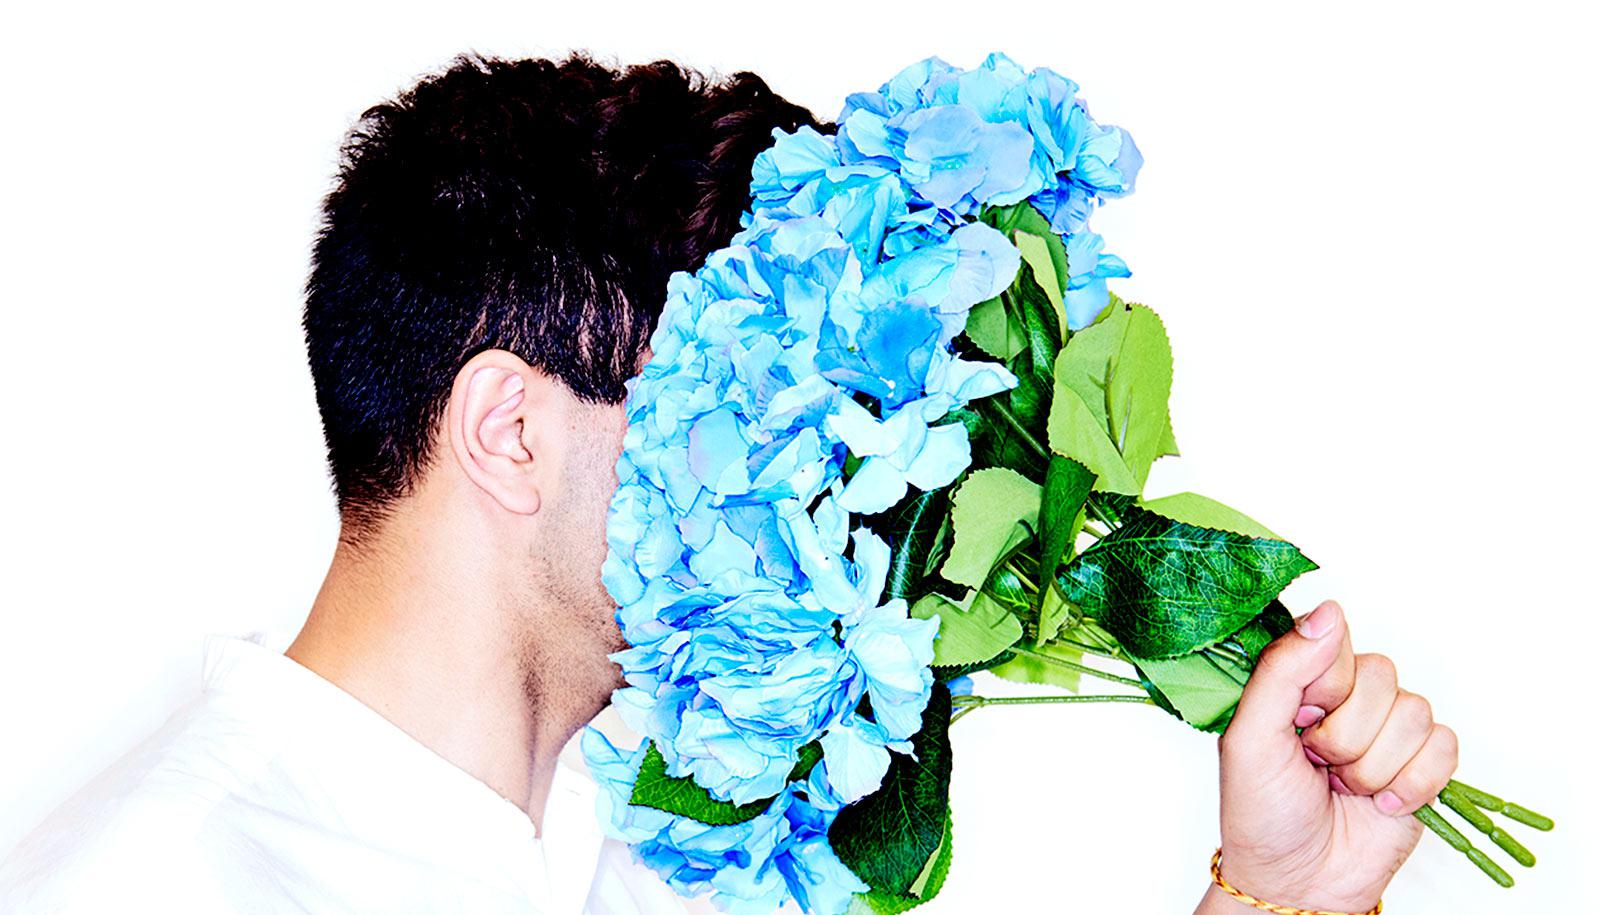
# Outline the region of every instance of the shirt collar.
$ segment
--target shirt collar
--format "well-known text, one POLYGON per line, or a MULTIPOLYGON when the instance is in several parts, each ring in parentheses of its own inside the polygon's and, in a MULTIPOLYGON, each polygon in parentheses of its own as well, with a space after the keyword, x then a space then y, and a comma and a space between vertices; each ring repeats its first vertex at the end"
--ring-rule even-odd
POLYGON ((582 911, 603 836, 594 813, 596 787, 570 741, 559 759, 543 821, 549 841, 541 842, 527 813, 483 782, 442 757, 343 689, 283 654, 262 646, 260 639, 213 635, 206 640, 202 683, 207 700, 268 728, 260 738, 276 760, 282 759, 305 803, 353 834, 382 847, 470 873, 489 882, 521 885, 533 899, 551 903, 553 911, 582 911))

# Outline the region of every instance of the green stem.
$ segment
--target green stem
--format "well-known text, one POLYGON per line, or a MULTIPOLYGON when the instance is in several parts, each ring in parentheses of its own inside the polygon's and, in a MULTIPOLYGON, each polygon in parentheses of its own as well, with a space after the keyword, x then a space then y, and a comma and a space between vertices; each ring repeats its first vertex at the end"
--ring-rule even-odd
POLYGON ((991 399, 990 405, 1012 428, 1023 442, 1030 447, 1041 457, 1048 460, 1050 455, 1049 451, 1045 449, 1007 408, 996 399, 991 399))
POLYGON ((1086 502, 1085 509, 1087 514, 1105 525, 1108 530, 1115 528, 1117 525, 1101 511, 1093 500, 1086 502))
POLYGON ((1005 567, 1016 576, 1030 593, 1035 594, 1039 593, 1039 588, 1030 577, 1029 577, 1016 566, 1013 561, 1008 560, 1005 567))
POLYGON ((1452 786, 1447 784, 1439 796, 1439 800, 1483 834, 1525 868, 1535 865, 1535 856, 1513 837, 1503 831, 1481 810, 1452 786))
POLYGON ((1452 779, 1449 783, 1457 792, 1478 807, 1499 813, 1514 821, 1542 831, 1553 830, 1553 821, 1547 817, 1516 804, 1502 800, 1498 797, 1456 780, 1452 779))
POLYGON ((1219 673, 1233 682, 1242 690, 1245 685, 1246 680, 1241 680, 1234 672, 1224 668, 1211 653, 1202 652, 1201 657, 1219 673))
POLYGON ((1208 647, 1205 651, 1220 656, 1233 663, 1248 670, 1253 667, 1253 662, 1246 654, 1222 643, 1218 643, 1208 647))
POLYGON ((1109 531, 1103 531, 1098 528, 1091 526, 1087 521, 1083 526, 1082 530, 1089 533, 1097 539, 1103 539, 1108 535, 1109 531))
POLYGON ((1081 631, 1105 651, 1110 652, 1112 657, 1132 663, 1131 659, 1120 645, 1107 642, 1091 629, 1086 628, 1081 631))
POLYGON ((1479 849, 1473 846, 1470 841, 1449 823, 1434 809, 1434 808, 1425 805, 1413 813, 1420 821, 1454 848, 1461 852, 1481 870, 1502 887, 1510 887, 1514 885, 1514 881, 1508 873, 1479 849))
POLYGON ((1075 640, 1057 636, 1053 641, 1095 656, 1118 660, 1127 660, 1123 656, 1100 646, 1089 645, 1075 640))
POLYGON ((1013 645, 1007 650, 1013 653, 1039 660, 1045 663, 1055 665, 1144 691, 1144 685, 1139 680, 1101 670, 1097 668, 1044 653, 1013 645))
POLYGON ((956 696, 951 701, 959 708, 973 708, 998 705, 1059 704, 1088 703, 1129 703, 1155 705, 1148 696, 1117 695, 1080 695, 1064 694, 1058 695, 1015 697, 984 697, 972 695, 956 696))

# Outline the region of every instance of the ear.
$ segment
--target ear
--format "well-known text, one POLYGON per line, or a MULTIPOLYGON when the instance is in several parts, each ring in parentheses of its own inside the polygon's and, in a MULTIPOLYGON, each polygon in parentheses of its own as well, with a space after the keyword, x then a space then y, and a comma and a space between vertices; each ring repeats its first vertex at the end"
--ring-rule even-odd
POLYGON ((553 381, 514 354, 501 349, 490 349, 475 354, 456 374, 446 411, 446 421, 452 455, 466 477, 508 511, 529 516, 539 509, 541 484, 548 468, 549 451, 534 430, 556 425, 548 414, 556 407, 551 398, 553 381))

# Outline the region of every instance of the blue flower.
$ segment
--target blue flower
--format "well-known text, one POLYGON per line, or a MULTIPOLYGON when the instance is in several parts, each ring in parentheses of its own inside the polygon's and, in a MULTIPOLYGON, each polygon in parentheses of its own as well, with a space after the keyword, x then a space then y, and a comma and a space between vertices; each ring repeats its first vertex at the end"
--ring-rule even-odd
POLYGON ((1069 329, 1078 330, 1092 323, 1110 301, 1106 282, 1108 278, 1129 276, 1130 272, 1120 257, 1102 253, 1104 242, 1100 236, 1091 232, 1081 232, 1068 238, 1065 246, 1071 275, 1064 296, 1069 329))
POLYGON ((869 888, 839 860, 827 842, 827 831, 839 807, 810 803, 811 782, 793 782, 759 816, 738 825, 714 826, 652 808, 628 803, 646 748, 644 744, 626 755, 597 730, 587 727, 581 737, 581 748, 600 787, 597 804, 608 833, 630 844, 637 858, 657 872, 676 892, 690 897, 711 891, 714 904, 735 915, 768 915, 791 896, 807 911, 835 915, 847 909, 852 895, 869 888))
POLYGON ((852 453, 865 458, 839 496, 839 504, 853 512, 872 515, 898 503, 911 483, 925 491, 949 484, 972 460, 965 426, 955 423, 930 427, 928 418, 942 416, 954 398, 935 396, 907 404, 882 421, 875 418, 863 406, 848 398, 840 399, 837 412, 829 416, 829 429, 850 447, 852 453))
POLYGON ((969 71, 930 57, 906 67, 874 92, 849 95, 832 135, 808 127, 772 131, 773 143, 752 162, 749 206, 734 237, 693 272, 671 273, 648 364, 627 385, 627 427, 608 518, 604 581, 629 648, 614 654, 626 684, 612 695, 621 717, 661 753, 668 775, 690 778, 715 799, 768 806, 748 822, 720 827, 628 803, 647 745, 624 752, 590 730, 582 748, 602 786, 600 812, 609 829, 681 894, 708 893, 727 912, 765 914, 791 898, 810 912, 841 913, 866 885, 835 856, 826 834, 839 809, 879 789, 895 753, 908 753, 932 689, 932 647, 939 621, 911 618, 904 599, 883 600, 891 549, 862 519, 889 509, 909 492, 950 486, 972 462, 966 429, 950 412, 1019 383, 1002 364, 958 358, 952 347, 972 307, 1002 293, 1020 270, 1021 256, 1009 238, 975 218, 983 208, 1028 201, 1047 217, 1066 245, 1068 326, 1084 327, 1107 301, 1106 280, 1128 272, 1086 225, 1098 201, 1131 192, 1142 159, 1126 133, 1091 120, 1071 81, 1043 68, 1028 72, 997 51, 969 71), (803 780, 789 781, 803 746, 820 744, 822 757, 803 780))
POLYGON ((1120 197, 1132 192, 1143 158, 1129 133, 1118 128, 1094 125, 1077 157, 1072 176, 1073 182, 1103 197, 1120 197))
POLYGON ((958 696, 971 695, 974 684, 970 676, 964 675, 950 679, 946 682, 946 686, 952 697, 958 696))

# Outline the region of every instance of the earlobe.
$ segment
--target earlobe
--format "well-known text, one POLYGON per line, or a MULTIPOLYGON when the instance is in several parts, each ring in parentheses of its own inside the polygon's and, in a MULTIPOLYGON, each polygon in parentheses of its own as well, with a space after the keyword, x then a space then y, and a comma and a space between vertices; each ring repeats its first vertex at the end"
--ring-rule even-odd
POLYGON ((478 353, 458 370, 446 413, 452 455, 465 476, 506 510, 519 514, 534 514, 540 505, 537 475, 541 467, 533 437, 532 411, 538 406, 534 372, 521 358, 504 350, 492 349, 478 353))

